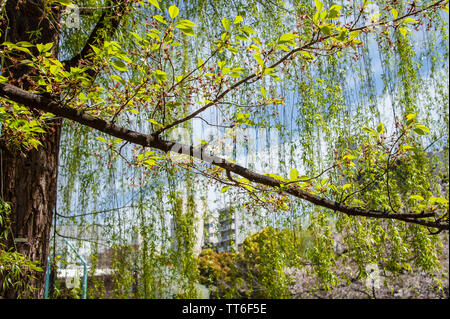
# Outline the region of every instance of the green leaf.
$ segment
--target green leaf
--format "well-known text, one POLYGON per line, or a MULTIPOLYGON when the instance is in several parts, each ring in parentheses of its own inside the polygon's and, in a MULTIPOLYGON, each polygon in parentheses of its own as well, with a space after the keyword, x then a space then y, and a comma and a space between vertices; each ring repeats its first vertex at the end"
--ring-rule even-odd
POLYGON ((203 65, 204 63, 203 59, 200 57, 198 57, 197 67, 199 67, 203 65))
POLYGON ((265 88, 261 86, 260 85, 260 89, 262 97, 265 98, 266 94, 267 93, 265 88))
POLYGON ((413 122, 417 115, 417 113, 411 113, 413 114, 408 114, 406 117, 408 127, 412 122, 413 122))
POLYGON ((236 117, 237 121, 242 121, 240 120, 246 119, 250 117, 250 114, 246 113, 238 113, 236 117))
POLYGON ((294 39, 298 38, 298 35, 296 35, 292 33, 287 33, 285 34, 284 34, 279 38, 278 43, 284 43, 292 41, 294 39))
POLYGON ((356 159, 356 156, 349 154, 345 154, 347 155, 343 156, 343 160, 351 160, 356 159))
POLYGON ((347 31, 341 31, 338 36, 337 38, 336 36, 336 40, 340 41, 344 41, 346 39, 347 31))
POLYGON ((384 126, 382 123, 379 123, 377 127, 377 130, 378 134, 381 134, 385 131, 384 126))
POLYGON ((165 127, 154 119, 147 119, 145 120, 153 124, 162 127, 160 128, 164 128, 165 127))
POLYGON ((154 73, 155 77, 160 81, 162 82, 166 80, 167 80, 167 73, 161 70, 155 70, 154 73))
POLYGON ((412 24, 418 23, 418 21, 412 18, 406 18, 402 20, 406 23, 414 23, 412 24))
POLYGON ((230 27, 231 23, 229 19, 225 18, 224 17, 221 21, 223 26, 226 31, 228 31, 230 27))
POLYGON ((179 11, 179 10, 175 5, 174 7, 173 5, 169 7, 168 11, 171 18, 174 19, 177 15, 178 17, 179 11))
POLYGON ((397 19, 398 15, 398 11, 394 8, 392 8, 391 11, 394 19, 397 19))
POLYGON ((97 138, 96 136, 96 139, 104 143, 108 143, 107 142, 103 137, 98 136, 97 138))
POLYGON ((323 3, 319 0, 314 0, 315 5, 318 11, 321 12, 323 8, 323 3))
POLYGON ((179 29, 186 35, 191 36, 195 36, 195 34, 193 28, 184 24, 179 24, 175 26, 175 27, 179 29))
POLYGON ((239 24, 242 20, 243 22, 243 18, 240 16, 236 16, 236 18, 234 20, 233 24, 239 24))
POLYGON ((399 28, 400 33, 401 33, 405 38, 408 32, 408 29, 404 28, 399 28))
POLYGON ((239 31, 245 33, 247 35, 254 33, 256 33, 253 28, 247 26, 243 26, 239 28, 239 31))
POLYGON ((223 69, 227 62, 224 60, 222 61, 218 61, 218 65, 220 69, 223 69))
POLYGON ((125 81, 120 76, 113 74, 115 75, 111 75, 111 79, 112 79, 122 84, 125 84, 125 81))
POLYGON ((48 44, 43 45, 45 44, 36 44, 36 46, 38 50, 40 53, 49 51, 53 46, 53 43, 46 43, 48 44))
POLYGON ((410 145, 402 145, 402 149, 405 151, 411 150, 415 149, 415 147, 410 145))
POLYGON ((320 27, 320 29, 325 35, 330 36, 331 34, 331 30, 328 25, 323 25, 325 26, 320 27))
POLYGON ((127 70, 126 66, 124 62, 120 60, 114 60, 116 61, 112 62, 112 66, 117 70, 121 72, 123 72, 127 71, 127 70))
POLYGON ((225 193, 230 187, 231 186, 224 186, 223 188, 222 186, 221 193, 225 193))
POLYGON ((154 19, 161 23, 166 24, 167 24, 167 22, 163 16, 159 15, 156 15, 152 17, 154 18, 154 19))
POLYGON ((334 19, 339 17, 341 8, 343 8, 339 5, 334 5, 330 7, 327 18, 330 19, 334 19))
POLYGON ((345 190, 351 187, 351 184, 346 184, 342 186, 342 189, 345 190))
POLYGON ((157 0, 149 0, 150 3, 154 6, 160 10, 161 10, 161 9, 157 0))
POLYGON ((307 58, 310 59, 314 59, 314 57, 310 52, 302 50, 303 51, 300 51, 298 52, 307 58))
POLYGON ((413 195, 408 198, 415 200, 423 201, 425 199, 420 195, 413 195))
POLYGON ((416 124, 414 129, 412 130, 417 134, 422 135, 426 135, 428 133, 429 135, 430 131, 426 126, 425 126, 421 124, 416 124))
POLYGON ((284 51, 287 52, 291 51, 290 50, 285 44, 281 44, 277 46, 279 47, 277 48, 279 48, 284 51))
POLYGON ((291 169, 289 177, 290 180, 293 181, 297 180, 297 178, 299 174, 298 170, 294 168, 295 169, 291 169))
POLYGON ((184 20, 179 21, 177 25, 180 26, 180 25, 188 27, 192 27, 197 26, 195 23, 189 20, 186 19, 184 20))
POLYGON ((363 126, 362 128, 361 126, 361 129, 375 136, 377 135, 375 131, 376 130, 374 130, 371 128, 363 126))
POLYGON ((68 6, 72 5, 72 1, 68 0, 56 0, 58 1, 54 1, 64 6, 68 6))
POLYGON ((442 197, 431 197, 430 200, 431 204, 437 203, 442 204, 448 204, 448 200, 442 197))
POLYGON ((254 54, 253 55, 253 56, 260 65, 264 67, 264 62, 260 55, 256 53, 254 54))

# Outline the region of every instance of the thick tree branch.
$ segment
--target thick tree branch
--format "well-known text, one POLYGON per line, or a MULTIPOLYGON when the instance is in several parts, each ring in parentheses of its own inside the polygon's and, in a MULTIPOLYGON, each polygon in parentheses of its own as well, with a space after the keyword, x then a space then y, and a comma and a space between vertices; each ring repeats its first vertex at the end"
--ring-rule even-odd
MULTIPOLYGON (((97 46, 113 35, 118 27, 125 12, 127 7, 128 0, 114 0, 114 5, 106 7, 99 20, 95 26, 84 46, 80 52, 69 60, 62 62, 66 69, 70 69, 70 67, 75 67, 88 58, 88 55, 92 53, 91 45, 95 45, 97 46)), ((92 76, 94 75, 94 71, 89 69, 88 74, 92 76)))
POLYGON ((38 94, 28 92, 17 87, 8 84, 0 83, 0 97, 5 98, 32 108, 51 113, 55 115, 74 121, 110 135, 144 147, 148 147, 158 149, 165 152, 173 152, 190 156, 219 167, 248 179, 252 182, 276 188, 280 188, 285 192, 291 195, 309 202, 316 205, 346 214, 350 216, 360 216, 374 218, 394 219, 406 222, 448 231, 449 227, 448 219, 444 220, 437 219, 433 220, 427 219, 431 214, 390 214, 383 211, 379 211, 350 206, 312 194, 299 188, 290 187, 284 183, 269 176, 263 175, 214 155, 210 155, 202 148, 196 147, 162 139, 158 136, 150 135, 137 132, 66 106, 59 102, 38 94))

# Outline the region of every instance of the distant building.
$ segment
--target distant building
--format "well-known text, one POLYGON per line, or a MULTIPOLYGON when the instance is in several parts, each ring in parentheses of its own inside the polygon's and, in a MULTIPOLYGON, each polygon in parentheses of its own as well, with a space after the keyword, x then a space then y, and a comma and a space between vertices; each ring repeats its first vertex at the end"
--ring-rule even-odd
POLYGON ((251 220, 244 218, 244 212, 227 206, 226 208, 220 209, 207 216, 204 220, 204 232, 203 249, 210 248, 218 252, 223 252, 238 251, 243 242, 247 236, 258 231, 257 227, 251 220))

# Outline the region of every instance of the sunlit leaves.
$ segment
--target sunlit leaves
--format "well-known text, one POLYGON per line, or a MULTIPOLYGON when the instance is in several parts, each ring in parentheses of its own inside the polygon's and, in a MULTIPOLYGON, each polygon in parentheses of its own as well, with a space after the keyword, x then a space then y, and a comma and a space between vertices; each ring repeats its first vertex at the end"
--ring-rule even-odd
POLYGON ((377 127, 377 133, 380 134, 384 133, 385 131, 385 129, 383 123, 379 123, 377 127))
POLYGON ((319 0, 314 0, 314 2, 318 12, 321 12, 323 8, 323 3, 319 0))
POLYGON ((171 18, 173 19, 178 16, 179 12, 179 10, 175 5, 174 7, 173 5, 169 7, 168 11, 171 18))
POLYGON ((309 52, 304 50, 300 50, 302 51, 299 51, 299 53, 308 59, 314 59, 314 56, 309 52))
POLYGON ((266 97, 267 93, 266 89, 262 86, 260 86, 261 95, 264 99, 266 97))
POLYGON ((255 125, 255 124, 250 118, 249 120, 250 114, 248 113, 238 113, 236 116, 236 123, 242 125, 242 124, 249 125, 255 125))
POLYGON ((221 193, 225 193, 230 187, 231 186, 223 186, 221 189, 221 193))
POLYGON ((149 1, 152 5, 160 10, 161 10, 161 9, 157 0, 149 0, 149 1))
POLYGON ((233 22, 233 24, 238 24, 243 21, 243 18, 240 16, 236 16, 233 22))
POLYGON ((289 44, 295 46, 295 42, 292 41, 297 38, 298 38, 298 35, 291 33, 285 33, 287 34, 283 34, 278 40, 278 43, 281 44, 289 44))
POLYGON ((399 31, 403 36, 404 37, 406 37, 408 33, 408 29, 406 28, 400 28, 398 29, 399 31))
POLYGON ((289 177, 290 180, 293 181, 297 180, 299 174, 298 170, 294 168, 295 169, 291 169, 289 177))
POLYGON ((45 44, 36 44, 36 47, 40 53, 43 53, 48 51, 53 47, 53 43, 46 43, 48 44, 43 45, 45 44))
POLYGON ((153 151, 147 151, 144 153, 142 153, 137 156, 137 159, 139 163, 148 169, 150 169, 155 165, 157 164, 157 159, 162 159, 162 157, 157 155, 153 155, 156 153, 153 151))
POLYGON ((161 23, 166 24, 167 24, 167 22, 165 18, 163 16, 159 15, 157 15, 153 16, 154 19, 161 23))
POLYGON ((334 5, 330 7, 327 18, 330 19, 335 19, 339 17, 340 15, 340 11, 342 7, 339 5, 334 5))
POLYGON ((397 19, 398 15, 398 11, 394 8, 391 8, 392 15, 394 20, 397 19))
POLYGON ((414 128, 413 127, 413 131, 417 134, 422 135, 426 135, 424 134, 430 133, 430 130, 425 126, 421 124, 416 124, 414 128))
POLYGON ((126 66, 124 62, 120 60, 116 60, 112 62, 112 66, 117 70, 121 72, 123 72, 127 71, 127 70, 126 66))
POLYGON ((164 125, 163 125, 154 119, 150 118, 152 119, 147 119, 145 120, 155 125, 160 128, 164 128, 164 125))
POLYGON ((174 26, 179 29, 185 34, 189 36, 195 36, 194 29, 192 28, 196 26, 196 24, 189 20, 181 20, 174 26))
POLYGON ((167 73, 161 70, 156 70, 155 69, 154 74, 155 77, 158 81, 163 82, 167 80, 167 73))
POLYGON ((420 195, 412 195, 408 198, 419 201, 423 201, 425 199, 420 195))
POLYGON ((346 184, 342 186, 342 190, 344 191, 350 188, 351 188, 351 184, 346 184))
POLYGON ((225 18, 224 19, 223 17, 221 21, 222 25, 226 31, 229 31, 231 23, 229 19, 225 18))
POLYGON ((417 115, 417 113, 413 113, 411 114, 407 114, 406 116, 406 120, 407 122, 406 123, 408 126, 413 123, 417 115))

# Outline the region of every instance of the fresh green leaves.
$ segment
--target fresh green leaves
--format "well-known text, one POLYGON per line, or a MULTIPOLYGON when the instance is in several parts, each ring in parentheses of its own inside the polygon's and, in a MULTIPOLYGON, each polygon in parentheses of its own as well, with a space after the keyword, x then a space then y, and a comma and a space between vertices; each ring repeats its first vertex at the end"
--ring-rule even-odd
POLYGON ((154 19, 161 23, 166 24, 167 24, 167 22, 165 18, 163 16, 159 15, 157 15, 153 16, 154 19))
POLYGON ((179 29, 185 34, 189 36, 195 36, 195 35, 193 27, 197 26, 196 24, 189 20, 181 20, 174 26, 179 29))
POLYGON ((316 7, 318 12, 321 12, 323 8, 323 3, 319 0, 314 0, 315 6, 316 7))
POLYGON ((329 19, 335 19, 339 17, 340 15, 340 11, 342 7, 339 5, 334 5, 330 7, 327 17, 329 19))
POLYGON ((167 80, 167 73, 161 70, 155 70, 154 73, 155 78, 160 82, 163 82, 167 80))
POLYGON ((125 63, 121 60, 116 60, 112 62, 112 66, 117 70, 121 72, 123 72, 127 71, 127 69, 125 63))
POLYGON ((289 178, 291 181, 296 181, 299 174, 298 170, 294 168, 295 169, 291 169, 290 173, 289 178))
POLYGON ((221 22, 223 26, 226 31, 229 31, 231 23, 229 19, 225 18, 222 18, 221 22))
POLYGON ((243 21, 243 18, 240 16, 236 16, 234 20, 233 24, 238 24, 243 21))
POLYGON ((157 0, 149 0, 150 4, 151 4, 160 10, 161 10, 161 9, 157 0))
POLYGON ((430 130, 425 126, 421 124, 416 124, 414 128, 413 127, 413 131, 417 134, 421 135, 425 135, 430 133, 430 130))
POLYGON ((169 7, 168 11, 171 18, 173 19, 178 16, 179 12, 179 10, 175 5, 174 7, 173 5, 169 7))
POLYGON ((48 43, 44 45, 45 44, 36 44, 36 47, 40 53, 43 53, 48 51, 53 47, 53 43, 51 42, 52 43, 48 43))
POLYGON ((287 34, 284 34, 278 39, 278 43, 281 44, 287 43, 288 44, 294 44, 295 47, 295 43, 293 43, 293 40, 299 37, 298 35, 291 33, 285 33, 287 34))
POLYGON ((392 15, 394 20, 397 19, 398 15, 398 11, 394 8, 391 8, 392 15))

